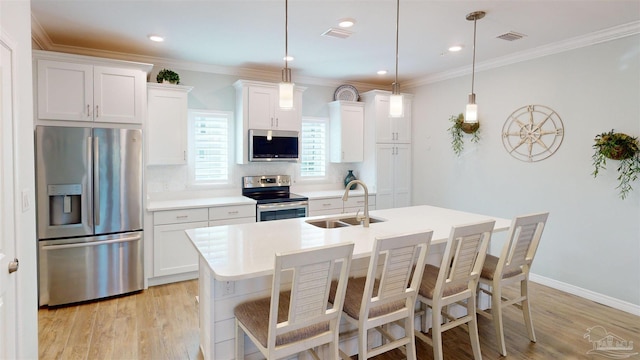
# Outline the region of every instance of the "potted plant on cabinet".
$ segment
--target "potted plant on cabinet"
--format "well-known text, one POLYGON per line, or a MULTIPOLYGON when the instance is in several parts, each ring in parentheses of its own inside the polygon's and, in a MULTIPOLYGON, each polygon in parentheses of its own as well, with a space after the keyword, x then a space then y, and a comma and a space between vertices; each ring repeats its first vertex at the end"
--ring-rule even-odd
POLYGON ((601 170, 605 169, 607 159, 620 161, 617 171, 619 175, 617 179, 620 183, 616 188, 620 188, 620 198, 625 199, 629 192, 633 189, 631 183, 637 180, 640 172, 640 155, 638 139, 623 133, 617 133, 613 130, 600 134, 595 137, 595 143, 593 146, 595 152, 592 157, 594 168, 595 168, 592 174, 595 178, 601 170))
POLYGON ((458 156, 460 155, 463 149, 464 145, 463 137, 463 133, 472 134, 471 141, 475 143, 479 142, 479 122, 473 123, 464 123, 464 116, 461 112, 458 116, 453 115, 448 119, 454 124, 447 130, 451 133, 452 142, 451 142, 454 153, 458 156))
POLYGON ((167 82, 173 84, 179 84, 180 80, 179 75, 175 72, 169 69, 162 69, 158 74, 156 78, 157 82, 160 83, 165 83, 167 82))

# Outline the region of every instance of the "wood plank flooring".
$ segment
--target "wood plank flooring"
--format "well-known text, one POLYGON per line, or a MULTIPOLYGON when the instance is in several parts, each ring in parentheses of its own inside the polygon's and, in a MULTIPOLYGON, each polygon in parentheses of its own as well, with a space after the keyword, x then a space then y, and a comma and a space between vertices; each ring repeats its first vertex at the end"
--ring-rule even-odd
MULTIPOLYGON (((72 306, 39 310, 39 359, 203 359, 199 352, 198 313, 195 297, 198 291, 197 280, 152 287, 136 294, 72 306)), ((508 355, 505 359, 604 359, 600 356, 586 355, 593 345, 584 336, 588 328, 599 326, 627 341, 633 341, 635 353, 640 353, 640 317, 636 316, 538 284, 531 283, 534 322, 537 338, 536 344, 529 341, 522 320, 521 312, 514 307, 505 311, 505 329, 508 355)), ((464 360, 473 358, 467 333, 459 327, 444 333, 444 359, 464 360)), ((502 359, 496 349, 492 323, 485 318, 479 317, 479 328, 483 359, 502 359)), ((417 341, 418 360, 434 359, 431 346, 417 341)), ((398 351, 377 356, 375 360, 395 360, 404 358, 398 351)), ((640 359, 640 355, 635 354, 629 359, 640 359)))

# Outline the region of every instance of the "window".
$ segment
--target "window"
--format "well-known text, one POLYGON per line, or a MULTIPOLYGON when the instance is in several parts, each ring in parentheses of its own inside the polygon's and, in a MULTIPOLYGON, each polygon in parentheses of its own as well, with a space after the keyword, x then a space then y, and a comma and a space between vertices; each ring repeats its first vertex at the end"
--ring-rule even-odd
POLYGON ((301 162, 300 172, 302 177, 310 178, 313 177, 325 177, 326 171, 327 149, 326 150, 327 128, 327 120, 316 118, 302 118, 301 146, 301 150, 300 154, 301 162))
POLYGON ((229 180, 229 142, 231 113, 227 112, 207 110, 189 110, 190 138, 189 137, 190 151, 190 162, 189 167, 190 177, 190 181, 195 184, 226 184, 229 180))

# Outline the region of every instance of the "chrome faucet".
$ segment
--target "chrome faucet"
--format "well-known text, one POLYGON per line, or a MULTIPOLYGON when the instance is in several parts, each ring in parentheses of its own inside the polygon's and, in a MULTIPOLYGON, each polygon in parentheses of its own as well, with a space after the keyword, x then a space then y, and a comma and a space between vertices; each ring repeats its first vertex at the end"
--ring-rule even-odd
POLYGON ((347 201, 348 197, 349 191, 352 185, 359 184, 363 187, 365 194, 364 217, 364 218, 360 217, 356 212, 356 221, 363 221, 363 227, 369 227, 370 221, 368 205, 368 189, 365 183, 360 180, 355 179, 349 182, 346 187, 344 194, 342 198, 343 202, 347 201))

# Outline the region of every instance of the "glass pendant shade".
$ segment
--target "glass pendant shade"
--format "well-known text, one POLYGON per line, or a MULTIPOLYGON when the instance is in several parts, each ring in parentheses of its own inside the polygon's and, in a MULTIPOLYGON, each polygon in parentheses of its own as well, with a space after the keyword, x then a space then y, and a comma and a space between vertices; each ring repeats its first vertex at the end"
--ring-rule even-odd
POLYGON ((403 117, 404 115, 404 108, 403 95, 401 94, 393 94, 390 96, 389 103, 390 104, 389 111, 389 116, 392 117, 398 118, 399 117, 403 117))
POLYGON ((477 104, 467 104, 466 107, 466 115, 464 121, 464 122, 469 123, 476 123, 478 122, 477 111, 477 104))
POLYGON ((279 85, 279 107, 284 110, 289 110, 293 109, 293 101, 294 87, 294 83, 288 82, 280 82, 279 85))
POLYGON ((466 111, 464 121, 466 123, 477 123, 478 121, 477 105, 475 102, 475 94, 470 94, 469 97, 469 102, 466 106, 466 111))
POLYGON ((285 110, 292 110, 294 106, 293 104, 294 90, 294 83, 291 82, 291 69, 287 68, 282 69, 282 82, 279 83, 279 105, 280 109, 285 110))

